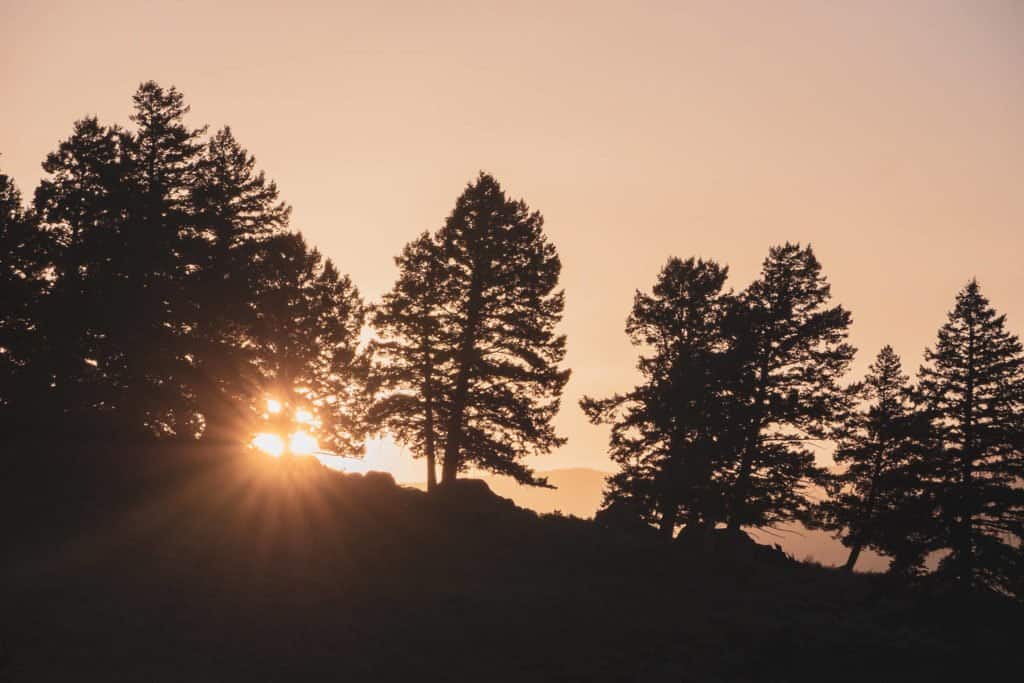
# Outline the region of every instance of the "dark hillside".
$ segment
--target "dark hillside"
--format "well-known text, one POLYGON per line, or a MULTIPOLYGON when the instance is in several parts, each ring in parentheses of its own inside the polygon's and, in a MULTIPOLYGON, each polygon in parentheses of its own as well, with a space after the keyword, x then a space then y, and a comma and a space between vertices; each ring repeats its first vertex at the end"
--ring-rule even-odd
POLYGON ((47 455, 5 452, 0 494, 3 563, 0 567, 0 681, 283 681, 287 680, 644 681, 781 681, 946 680, 963 671, 980 680, 987 671, 1020 666, 1020 609, 1000 599, 978 597, 957 603, 897 591, 877 577, 849 575, 778 558, 703 557, 683 547, 600 529, 593 523, 523 511, 471 480, 429 499, 423 492, 394 485, 388 474, 341 475, 311 461, 146 447, 135 454, 73 451, 47 455))

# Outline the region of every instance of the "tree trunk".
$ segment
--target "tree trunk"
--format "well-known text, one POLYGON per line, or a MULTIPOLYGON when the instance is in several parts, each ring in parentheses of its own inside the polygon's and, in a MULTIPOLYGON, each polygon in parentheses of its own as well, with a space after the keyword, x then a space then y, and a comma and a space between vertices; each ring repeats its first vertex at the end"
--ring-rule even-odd
POLYGON ((427 471, 427 493, 436 490, 437 484, 435 462, 435 453, 428 451, 426 455, 427 471))
POLYGON ((671 540, 674 534, 677 518, 677 505, 666 499, 663 503, 662 514, 659 525, 659 535, 666 540, 671 540))
POLYGON ((441 483, 450 483, 456 480, 459 475, 459 446, 457 442, 458 438, 456 434, 451 431, 451 423, 450 430, 444 445, 444 461, 441 465, 441 483))
POLYGON ((727 528, 731 532, 739 531, 743 522, 741 510, 745 506, 753 465, 753 455, 764 417, 769 371, 767 360, 761 364, 756 404, 759 408, 759 414, 754 417, 751 430, 746 439, 741 459, 740 470, 733 488, 727 528))
POLYGON ((470 285, 467 308, 467 316, 457 357, 458 373, 452 399, 448 421, 442 470, 442 483, 448 483, 456 480, 460 464, 463 419, 467 401, 471 366, 476 343, 476 334, 480 316, 482 284, 476 271, 470 285))
POLYGON ((862 549, 862 543, 858 541, 852 548, 848 558, 844 566, 845 571, 852 573, 855 565, 858 559, 862 549))
POLYGON ((876 527, 872 522, 876 500, 878 495, 879 478, 882 472, 884 455, 888 440, 883 438, 874 462, 869 491, 862 508, 859 522, 860 528, 858 539, 852 547, 850 554, 844 568, 847 572, 852 572, 864 545, 864 529, 876 527))
POLYGON ((424 346, 423 351, 425 359, 424 368, 425 428, 425 451, 427 466, 427 493, 434 491, 437 485, 436 466, 436 454, 435 431, 433 401, 433 379, 432 364, 429 348, 424 346))
POLYGON ((729 513, 729 519, 727 527, 730 532, 739 531, 742 523, 742 517, 740 513, 740 508, 746 503, 746 491, 748 487, 752 463, 751 464, 752 457, 749 453, 749 449, 745 449, 742 458, 740 471, 734 484, 732 500, 729 513))

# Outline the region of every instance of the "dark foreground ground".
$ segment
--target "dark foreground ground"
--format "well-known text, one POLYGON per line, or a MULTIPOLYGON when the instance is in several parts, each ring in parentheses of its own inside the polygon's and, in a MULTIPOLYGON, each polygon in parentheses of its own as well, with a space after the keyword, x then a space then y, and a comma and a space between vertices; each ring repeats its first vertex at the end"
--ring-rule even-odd
POLYGON ((675 681, 912 681, 985 680, 1024 672, 1024 615, 1019 607, 992 596, 953 600, 937 594, 899 590, 882 579, 783 561, 707 557, 562 517, 536 517, 468 485, 458 494, 430 500, 421 492, 394 486, 385 476, 342 476, 311 462, 278 462, 263 456, 144 451, 113 455, 79 449, 59 455, 5 451, 0 471, 0 681, 675 681))

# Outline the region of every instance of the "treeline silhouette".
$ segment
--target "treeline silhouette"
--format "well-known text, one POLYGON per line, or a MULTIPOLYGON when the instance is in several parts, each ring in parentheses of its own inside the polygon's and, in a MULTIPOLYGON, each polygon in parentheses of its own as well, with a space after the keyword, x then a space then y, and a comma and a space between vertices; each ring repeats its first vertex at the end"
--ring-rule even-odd
MULTIPOLYGON (((565 443, 551 426, 569 373, 563 366, 566 338, 556 331, 564 306, 558 254, 543 232, 543 218, 521 201, 510 200, 494 178, 483 173, 465 189, 442 227, 410 242, 396 259, 400 276, 377 305, 365 304, 351 280, 289 228, 289 208, 227 127, 212 134, 186 126, 182 93, 148 81, 135 94, 131 130, 85 117, 42 165, 46 173, 27 209, 9 177, 0 175, 0 239, 4 255, 0 348, 0 426, 9 443, 139 443, 156 439, 240 445, 261 430, 285 434, 301 419, 326 451, 357 454, 367 434, 386 432, 426 460, 428 488, 435 489, 473 468, 509 475, 525 484, 546 485, 523 461, 565 443), (373 334, 368 344, 359 343, 367 323, 373 334)), ((962 291, 912 385, 892 348, 884 348, 861 383, 841 384, 856 351, 846 342, 852 315, 832 302, 829 284, 810 246, 787 244, 772 248, 757 279, 738 293, 727 288, 728 268, 712 261, 669 259, 650 293, 638 292, 625 328, 640 355, 641 384, 624 394, 581 402, 592 422, 611 425, 610 455, 621 467, 609 481, 601 523, 640 522, 707 548, 745 528, 795 521, 836 532, 850 548, 850 570, 864 548, 891 556, 893 573, 908 580, 924 574, 928 556, 941 555, 934 581, 1024 596, 1024 356, 1021 345, 972 280, 962 291), (835 441, 838 472, 816 465, 812 443, 835 441)))
POLYGON ((611 425, 610 455, 621 466, 605 493, 606 519, 640 517, 670 538, 678 531, 697 547, 713 544, 719 526, 729 532, 793 521, 835 532, 851 550, 845 567, 851 571, 865 547, 890 557, 892 574, 908 579, 923 574, 927 557, 939 557, 935 580, 965 589, 983 587, 1021 596, 1024 588, 1024 487, 1024 355, 1020 344, 972 280, 963 288, 913 384, 903 373, 899 357, 890 346, 883 347, 863 380, 845 387, 839 384, 855 353, 846 340, 852 316, 844 308, 830 304, 830 287, 810 246, 787 244, 771 249, 758 278, 739 293, 725 289, 728 269, 712 261, 670 259, 650 293, 638 292, 626 328, 632 342, 646 350, 637 363, 644 381, 627 393, 604 399, 583 398, 581 405, 594 423, 611 425), (812 448, 821 440, 834 441, 837 472, 818 466, 812 448))

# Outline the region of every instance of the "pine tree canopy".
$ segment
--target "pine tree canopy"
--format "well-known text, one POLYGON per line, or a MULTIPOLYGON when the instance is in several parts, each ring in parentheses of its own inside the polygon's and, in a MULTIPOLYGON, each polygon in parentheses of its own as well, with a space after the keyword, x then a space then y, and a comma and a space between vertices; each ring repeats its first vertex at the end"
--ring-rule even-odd
POLYGON ((1024 426, 1024 356, 1019 338, 1006 330, 1006 317, 998 314, 982 294, 977 281, 972 279, 959 294, 945 324, 940 328, 935 346, 926 351, 925 362, 919 373, 919 399, 933 429, 934 452, 929 454, 928 489, 937 506, 937 530, 931 550, 949 550, 940 569, 963 586, 987 585, 1002 590, 1014 590, 1024 567, 1019 543, 1024 536, 1024 426))
POLYGON ((36 190, 32 214, 5 212, 5 240, 14 235, 6 226, 18 224, 33 245, 37 292, 17 299, 32 302, 32 324, 24 328, 35 351, 20 374, 33 377, 34 392, 19 391, 9 419, 38 415, 43 422, 61 421, 69 435, 107 440, 162 437, 244 442, 260 427, 269 393, 280 391, 291 419, 302 410, 304 425, 280 425, 282 429, 315 429, 321 447, 359 453, 363 436, 360 396, 366 363, 356 351, 365 311, 354 285, 299 236, 288 232, 290 208, 279 199, 277 189, 226 127, 206 138, 206 127, 192 128, 184 122, 189 111, 179 90, 146 81, 135 91, 130 129, 101 124, 96 117, 82 118, 42 165, 47 174, 36 190))
POLYGON ((625 329, 634 345, 648 352, 639 356, 638 367, 644 382, 626 394, 598 400, 584 396, 580 405, 594 423, 611 425, 610 456, 622 469, 606 493, 606 506, 624 500, 671 536, 680 518, 689 524, 713 524, 721 519, 721 491, 719 487, 728 423, 731 375, 726 362, 730 347, 724 322, 736 300, 730 292, 723 291, 729 270, 712 261, 671 258, 662 270, 650 294, 637 292, 625 329))
POLYGON ((740 296, 741 304, 731 324, 738 339, 736 360, 748 395, 741 398, 743 442, 729 500, 729 526, 737 530, 741 525, 759 526, 785 520, 809 518, 808 484, 822 481, 823 470, 816 465, 810 443, 825 436, 831 419, 846 406, 847 396, 838 383, 856 352, 845 340, 852 316, 842 306, 830 306, 831 288, 811 247, 788 243, 771 249, 759 277, 740 296))
POLYGON ((391 425, 400 439, 428 455, 428 466, 442 452, 443 481, 450 481, 470 467, 508 475, 523 483, 542 484, 522 461, 526 456, 543 454, 564 443, 551 426, 569 372, 559 366, 565 355, 565 337, 556 332, 564 304, 564 295, 557 287, 561 266, 555 249, 543 233, 543 219, 523 202, 509 200, 494 177, 482 173, 460 197, 442 229, 409 245, 398 260, 401 274, 394 290, 386 296, 374 319, 382 341, 375 347, 393 369, 383 371, 381 386, 390 390, 371 411, 381 424, 391 425))
POLYGON ((923 560, 920 545, 921 496, 920 463, 923 446, 923 428, 911 398, 909 379, 903 372, 900 359, 891 346, 885 346, 878 354, 862 383, 852 386, 850 393, 860 405, 854 408, 837 424, 833 437, 836 444, 834 459, 841 470, 830 477, 828 485, 830 496, 821 506, 823 526, 842 533, 842 542, 852 549, 846 567, 852 570, 862 549, 869 548, 892 557, 894 568, 902 572, 917 570, 923 560))

